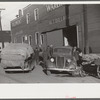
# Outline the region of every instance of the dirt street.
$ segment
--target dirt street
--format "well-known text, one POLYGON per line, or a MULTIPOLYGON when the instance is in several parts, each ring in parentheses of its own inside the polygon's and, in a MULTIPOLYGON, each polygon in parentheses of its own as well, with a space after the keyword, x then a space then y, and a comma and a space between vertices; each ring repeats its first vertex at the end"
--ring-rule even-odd
POLYGON ((100 79, 97 78, 92 76, 80 77, 79 76, 75 77, 70 76, 66 74, 57 74, 53 73, 51 76, 47 76, 43 71, 42 67, 38 65, 37 65, 33 71, 25 73, 20 72, 19 74, 19 72, 13 73, 5 73, 2 67, 0 67, 0 83, 100 83, 100 79))

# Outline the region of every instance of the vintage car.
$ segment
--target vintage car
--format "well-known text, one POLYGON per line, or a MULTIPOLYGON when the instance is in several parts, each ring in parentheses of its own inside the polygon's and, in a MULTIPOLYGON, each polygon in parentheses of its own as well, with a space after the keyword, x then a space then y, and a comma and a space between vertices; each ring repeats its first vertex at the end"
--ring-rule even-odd
POLYGON ((43 61, 45 62, 44 67, 44 69, 47 75, 50 75, 51 73, 51 71, 63 72, 67 72, 69 74, 74 75, 72 76, 79 75, 83 76, 82 73, 81 67, 79 66, 77 66, 75 59, 75 57, 73 55, 73 48, 69 46, 63 46, 61 47, 57 47, 53 48, 53 53, 51 57, 47 57, 47 60, 43 61))
POLYGON ((83 70, 86 74, 95 76, 99 78, 100 78, 100 55, 98 54, 85 54, 83 57, 82 65, 83 67, 82 68, 83 70))
POLYGON ((30 70, 34 69, 35 65, 35 60, 34 53, 32 47, 28 44, 22 43, 24 44, 20 43, 11 43, 8 45, 3 49, 2 48, 1 55, 1 64, 5 71, 5 72, 18 71, 32 71, 30 70))

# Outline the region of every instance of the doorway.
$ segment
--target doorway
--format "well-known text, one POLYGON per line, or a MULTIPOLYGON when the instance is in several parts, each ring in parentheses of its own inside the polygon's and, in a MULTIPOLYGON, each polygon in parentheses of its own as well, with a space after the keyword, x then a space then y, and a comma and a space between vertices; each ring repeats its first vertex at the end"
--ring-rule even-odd
POLYGON ((78 46, 77 35, 77 29, 76 25, 72 25, 74 26, 70 26, 68 27, 63 29, 63 33, 64 41, 64 45, 65 47, 67 43, 66 42, 67 39, 69 45, 73 47, 76 46, 78 46))

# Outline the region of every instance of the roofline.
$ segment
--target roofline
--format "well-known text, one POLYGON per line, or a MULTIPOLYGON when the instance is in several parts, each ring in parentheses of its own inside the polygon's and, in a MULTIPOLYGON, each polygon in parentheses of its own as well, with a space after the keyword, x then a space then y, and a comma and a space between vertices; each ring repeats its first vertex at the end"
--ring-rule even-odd
MULTIPOLYGON (((22 17, 23 17, 23 15, 20 17, 16 18, 10 21, 11 22, 15 21, 21 18, 22 17)), ((21 9, 24 10, 31 6, 33 4, 30 4, 25 7, 21 9)))
POLYGON ((30 7, 32 4, 30 4, 25 7, 22 9, 24 10, 30 7))
POLYGON ((23 16, 22 14, 22 16, 14 19, 9 22, 12 22, 22 18, 23 16))

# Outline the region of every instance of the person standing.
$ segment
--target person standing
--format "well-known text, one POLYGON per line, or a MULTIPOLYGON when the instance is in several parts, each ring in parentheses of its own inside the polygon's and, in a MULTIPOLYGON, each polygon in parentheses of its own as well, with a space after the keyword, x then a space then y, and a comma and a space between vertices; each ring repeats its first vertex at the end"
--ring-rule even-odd
POLYGON ((50 45, 50 57, 52 57, 53 53, 53 45, 50 45))
POLYGON ((80 48, 74 47, 73 51, 73 55, 75 58, 76 62, 78 66, 82 63, 82 54, 83 56, 82 51, 80 48))
POLYGON ((48 59, 52 57, 53 53, 53 45, 51 45, 49 46, 48 44, 47 49, 47 57, 48 59))
POLYGON ((34 49, 35 55, 36 63, 38 66, 39 60, 39 49, 36 47, 35 51, 34 49))
POLYGON ((69 46, 68 40, 67 37, 64 37, 64 42, 65 46, 69 46))

